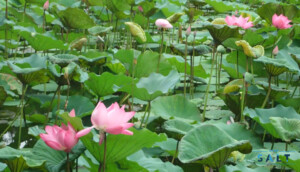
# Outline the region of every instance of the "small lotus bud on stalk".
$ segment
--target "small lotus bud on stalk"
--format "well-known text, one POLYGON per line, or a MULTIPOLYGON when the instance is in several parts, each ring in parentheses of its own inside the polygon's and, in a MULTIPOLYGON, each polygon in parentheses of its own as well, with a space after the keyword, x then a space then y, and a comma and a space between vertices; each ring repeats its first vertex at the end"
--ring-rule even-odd
POLYGON ((273 50, 272 53, 275 57, 278 53, 279 50, 277 45, 273 50))
POLYGON ((191 33, 191 26, 189 26, 186 31, 187 38, 191 33))
POLYGON ((138 9, 142 14, 144 10, 143 9, 141 6, 138 6, 138 9))
POLYGON ((43 8, 44 10, 48 10, 49 6, 49 0, 48 0, 44 3, 43 8))

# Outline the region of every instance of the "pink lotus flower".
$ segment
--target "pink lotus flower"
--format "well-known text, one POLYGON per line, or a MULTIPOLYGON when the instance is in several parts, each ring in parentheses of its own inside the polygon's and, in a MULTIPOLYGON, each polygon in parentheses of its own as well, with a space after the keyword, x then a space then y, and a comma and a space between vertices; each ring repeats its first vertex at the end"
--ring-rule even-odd
POLYGON ((106 108, 104 104, 100 101, 92 113, 91 120, 93 126, 87 128, 80 131, 76 134, 76 137, 81 137, 87 134, 91 131, 92 128, 95 128, 100 131, 100 139, 99 144, 101 144, 103 140, 103 136, 106 132, 112 134, 118 134, 133 135, 133 132, 126 130, 134 125, 133 123, 128 123, 129 120, 133 117, 135 113, 134 111, 130 112, 125 112, 124 107, 125 109, 125 105, 120 108, 117 102, 113 103, 110 107, 106 108))
POLYGON ((233 15, 231 16, 226 16, 225 20, 228 26, 229 25, 234 25, 240 27, 244 29, 247 29, 253 26, 253 23, 252 22, 248 22, 249 18, 250 17, 243 18, 242 16, 238 16, 240 17, 238 18, 233 15))
POLYGON ((44 3, 43 8, 44 10, 48 10, 49 6, 49 0, 48 0, 44 3))
POLYGON ((286 29, 291 27, 293 26, 288 24, 292 21, 290 20, 285 16, 281 14, 282 15, 277 16, 277 14, 274 14, 272 17, 272 23, 276 28, 281 29, 286 29))
POLYGON ((138 6, 138 10, 142 13, 144 11, 142 7, 140 6, 138 6))
POLYGON ((41 139, 50 147, 56 150, 60 150, 69 153, 72 149, 77 143, 78 142, 78 138, 76 136, 76 132, 75 130, 69 122, 67 126, 63 124, 62 123, 62 127, 56 126, 58 125, 50 126, 46 126, 45 130, 47 134, 41 133, 43 134, 40 134, 41 139))
POLYGON ((272 53, 273 55, 277 55, 279 51, 278 46, 277 46, 273 49, 272 53))
POLYGON ((161 28, 168 29, 173 28, 173 27, 168 20, 164 19, 157 19, 155 23, 158 28, 160 29, 161 28))

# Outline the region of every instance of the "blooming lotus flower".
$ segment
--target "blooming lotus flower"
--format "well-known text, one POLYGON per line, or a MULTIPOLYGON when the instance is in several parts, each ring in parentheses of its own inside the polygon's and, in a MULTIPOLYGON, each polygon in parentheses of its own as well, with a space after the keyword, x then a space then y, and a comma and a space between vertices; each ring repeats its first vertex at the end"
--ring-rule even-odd
POLYGON ((274 14, 272 17, 272 23, 276 28, 281 29, 286 29, 291 27, 293 26, 288 24, 292 21, 290 20, 285 16, 281 14, 282 15, 277 16, 277 14, 274 14))
POLYGON ((155 23, 158 28, 160 29, 161 28, 168 29, 173 28, 173 27, 168 20, 164 19, 157 19, 155 23))
POLYGON ((78 142, 78 138, 76 136, 76 132, 75 130, 69 122, 68 121, 68 126, 62 124, 62 127, 56 126, 58 125, 50 126, 46 126, 45 130, 47 134, 41 133, 43 134, 40 134, 41 139, 50 147, 56 150, 60 150, 69 153, 72 149, 77 143, 78 142))
POLYGON ((248 22, 249 18, 250 17, 243 18, 245 17, 239 16, 239 18, 238 18, 233 15, 231 16, 226 16, 225 20, 228 26, 229 25, 234 25, 240 27, 244 29, 247 29, 253 26, 253 23, 252 22, 248 22))
POLYGON ((273 55, 277 55, 279 50, 277 45, 273 50, 272 53, 273 55))
POLYGON ((44 3, 43 8, 44 10, 48 10, 49 6, 49 0, 48 0, 44 3))
POLYGON ((100 101, 92 113, 91 120, 93 126, 87 128, 80 131, 76 134, 76 137, 81 137, 87 134, 92 130, 90 129, 96 128, 100 133, 100 139, 99 144, 101 144, 105 132, 112 134, 118 134, 133 135, 133 132, 126 130, 134 125, 133 123, 128 123, 129 120, 133 117, 135 113, 134 111, 130 112, 125 112, 125 109, 124 111, 125 105, 120 108, 117 102, 113 103, 110 107, 106 108, 104 104, 100 101))

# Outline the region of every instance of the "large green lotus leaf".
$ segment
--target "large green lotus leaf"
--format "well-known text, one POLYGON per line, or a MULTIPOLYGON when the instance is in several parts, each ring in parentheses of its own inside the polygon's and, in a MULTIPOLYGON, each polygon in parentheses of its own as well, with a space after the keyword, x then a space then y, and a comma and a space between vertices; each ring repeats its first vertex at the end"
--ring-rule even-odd
POLYGON ((229 118, 230 116, 234 118, 235 116, 235 114, 229 110, 220 110, 216 109, 218 110, 210 110, 206 112, 205 117, 205 118, 209 119, 213 119, 215 120, 223 118, 229 118))
POLYGON ((1 163, 0 161, 0 171, 4 171, 6 169, 7 165, 5 163, 1 163))
POLYGON ((58 64, 63 67, 67 66, 69 63, 78 61, 78 57, 74 55, 70 54, 55 54, 57 55, 52 55, 48 56, 48 60, 52 62, 53 63, 58 64))
MULTIPOLYGON (((188 45, 187 48, 187 55, 191 55, 190 56, 194 54, 194 56, 197 56, 210 53, 212 51, 211 47, 210 47, 206 45, 198 45, 194 46, 194 50, 193 47, 193 46, 188 45)), ((178 55, 184 56, 185 54, 185 44, 172 44, 171 46, 171 50, 175 53, 180 54, 178 55)))
POLYGON ((14 73, 16 73, 17 76, 20 81, 24 84, 28 84, 33 85, 37 84, 44 83, 48 82, 49 78, 46 76, 47 70, 42 68, 21 68, 9 62, 8 63, 8 64, 14 73))
POLYGON ((184 135, 189 131, 194 128, 194 126, 184 121, 177 119, 173 119, 171 120, 167 120, 164 124, 164 128, 168 131, 174 132, 180 134, 184 135))
MULTIPOLYGON (((300 70, 299 66, 297 62, 290 53, 290 51, 286 49, 282 49, 284 50, 280 50, 276 56, 276 59, 278 59, 286 61, 287 65, 291 66, 290 67, 290 71, 295 72, 299 71, 298 72, 299 74, 300 70)), ((296 51, 299 49, 295 49, 296 51)))
POLYGON ((121 49, 119 50, 118 51, 118 52, 114 54, 114 58, 118 59, 119 61, 123 63, 125 67, 129 72, 131 74, 132 74, 133 68, 133 67, 135 64, 134 60, 138 58, 138 57, 141 53, 141 52, 134 49, 124 50, 126 49, 121 49))
POLYGON ((75 110, 76 116, 82 116, 86 114, 89 114, 94 108, 94 106, 90 99, 90 98, 85 97, 80 95, 73 95, 69 97, 68 102, 67 111, 71 111, 73 109, 75 110), (78 101, 79 100, 81 101, 78 101))
POLYGON ((259 62, 264 64, 266 69, 269 74, 273 76, 277 76, 284 72, 288 71, 293 72, 298 72, 299 69, 297 69, 293 66, 290 65, 286 60, 280 59, 269 58, 265 56, 263 56, 259 58, 254 60, 254 61, 259 62))
POLYGON ((246 166, 241 164, 241 163, 238 164, 234 166, 235 165, 224 165, 224 166, 220 168, 220 172, 259 172, 257 171, 262 172, 269 172, 270 170, 269 168, 263 167, 250 168, 246 166))
MULTIPOLYGON (((228 94, 218 93, 218 96, 223 99, 223 100, 227 106, 236 116, 236 118, 234 119, 238 120, 241 112, 241 102, 240 97, 241 95, 239 93, 235 94, 232 93, 228 94)), ((246 106, 251 108, 260 107, 263 103, 263 101, 265 96, 266 95, 258 93, 260 94, 248 94, 247 97, 247 101, 245 105, 246 106)))
POLYGON ((152 94, 159 91, 159 92, 164 93, 168 93, 171 88, 172 90, 179 81, 180 77, 180 76, 178 72, 173 70, 166 76, 157 73, 153 73, 151 74, 147 77, 140 78, 139 82, 136 84, 137 88, 144 88, 149 92, 147 93, 152 94))
POLYGON ((51 33, 47 32, 42 34, 40 33, 35 32, 35 30, 32 32, 30 32, 25 28, 21 26, 14 26, 14 30, 15 30, 19 31, 20 36, 21 36, 26 39, 27 42, 37 51, 41 51, 45 50, 54 49, 66 50, 67 48, 64 43, 60 40, 57 40, 51 33))
POLYGON ((16 91, 20 96, 22 93, 22 83, 14 76, 9 74, 1 73, 0 74, 0 86, 2 86, 5 90, 6 93, 12 96, 15 96, 15 93, 11 91, 16 91))
POLYGON ((224 1, 218 0, 205 0, 205 2, 214 8, 217 12, 221 13, 229 11, 240 10, 245 10, 249 9, 249 6, 248 6, 244 4, 233 2, 224 1))
MULTIPOLYGON (((275 99, 273 100, 277 100, 289 94, 291 92, 288 90, 280 88, 273 84, 271 84, 271 89, 270 98, 275 99)), ((258 83, 257 81, 257 84, 262 85, 262 86, 267 93, 268 89, 268 83, 263 81, 259 81, 258 83)))
POLYGON ((282 163, 291 168, 297 172, 299 172, 300 170, 300 153, 295 151, 291 151, 287 152, 280 152, 279 154, 279 158, 282 162, 282 163), (288 159, 285 157, 288 156, 288 159))
POLYGON ((278 117, 269 117, 270 121, 274 128, 276 130, 279 137, 280 138, 285 141, 288 142, 292 141, 291 140, 300 138, 300 120, 294 119, 289 119, 278 117))
POLYGON ((122 86, 130 84, 132 81, 133 80, 129 77, 125 75, 114 75, 108 72, 105 72, 100 75, 96 75, 95 73, 90 73, 89 75, 89 79, 85 81, 85 84, 89 90, 97 96, 100 97, 112 94, 117 91, 117 87, 122 87, 122 86))
POLYGON ((250 46, 261 45, 261 43, 265 40, 262 35, 259 34, 253 31, 248 29, 247 31, 246 29, 246 33, 243 36, 243 40, 247 41, 250 45, 250 46))
POLYGON ((239 28, 234 26, 221 25, 213 24, 209 23, 204 25, 209 31, 209 32, 213 38, 216 42, 217 45, 221 44, 224 41, 229 38, 240 38, 242 37, 240 33, 239 32, 239 28))
POLYGON ((100 52, 92 50, 87 51, 89 52, 84 53, 80 56, 78 57, 79 59, 80 64, 82 64, 82 65, 90 67, 90 66, 101 65, 105 63, 106 63, 108 56, 108 54, 104 52, 100 52))
MULTIPOLYGON (((33 149, 32 153, 33 155, 31 156, 37 160, 44 161, 46 161, 45 167, 46 167, 48 171, 53 172, 61 171, 61 170, 66 168, 67 156, 66 152, 62 151, 58 151, 53 149, 46 145, 44 141, 40 139, 34 146, 33 149)), ((84 152, 86 148, 84 146, 81 142, 78 142, 76 146, 74 147, 73 148, 69 156, 70 156, 70 159, 68 160, 72 161, 76 159, 84 152)))
POLYGON ((109 63, 106 63, 106 65, 113 73, 118 74, 124 74, 126 73, 126 69, 124 65, 117 60, 114 60, 109 63))
MULTIPOLYGON (((169 56, 167 59, 171 65, 175 66, 178 71, 182 73, 184 73, 185 69, 185 63, 183 58, 179 56, 173 56, 170 58, 169 56)), ((194 76, 200 77, 202 78, 206 78, 210 75, 208 74, 207 74, 205 70, 201 64, 196 65, 198 66, 194 66, 194 76)), ((189 75, 191 75, 190 67, 191 68, 189 61, 187 64, 187 68, 186 68, 188 76, 189 75)))
POLYGON ((181 162, 186 163, 193 162, 197 161, 210 167, 217 168, 221 167, 225 162, 229 156, 233 151, 238 151, 245 154, 250 153, 252 149, 250 142, 246 140, 237 141, 224 131, 213 125, 209 124, 204 124, 190 131, 184 136, 180 142, 179 147, 179 155, 178 157, 181 162))
POLYGON ((29 67, 36 68, 46 68, 47 66, 47 58, 45 57, 40 56, 37 54, 32 54, 31 56, 21 59, 16 60, 15 62, 19 64, 22 64, 27 63, 31 66, 29 67))
MULTIPOLYGON (((157 134, 145 128, 138 130, 134 128, 128 129, 133 132, 133 135, 107 135, 107 143, 106 162, 109 163, 116 162, 121 160, 145 147, 151 147, 154 143, 164 141, 168 138, 165 134, 157 134)), ((100 145, 93 141, 93 134, 89 133, 88 135, 81 137, 80 141, 81 140, 89 151, 98 161, 102 162, 103 160, 104 144, 100 145)), ((65 121, 69 121, 76 130, 81 130, 84 128, 81 119, 77 117, 70 117, 67 112, 61 115, 61 116, 65 121)))
POLYGON ((300 98, 290 98, 286 99, 282 98, 284 99, 280 99, 276 101, 283 105, 287 107, 292 107, 297 111, 300 107, 300 98))
POLYGON ((268 23, 272 24, 272 17, 275 13, 278 15, 283 14, 283 15, 288 17, 291 21, 294 17, 298 17, 300 16, 300 12, 298 8, 294 5, 290 4, 285 4, 271 3, 267 3, 261 6, 257 9, 257 13, 259 14, 261 18, 265 19, 268 23))
POLYGON ((280 138, 280 136, 277 130, 270 120, 271 117, 277 117, 291 119, 295 119, 300 120, 300 115, 291 107, 285 107, 281 105, 277 105, 275 108, 265 109, 255 108, 257 109, 250 109, 247 107, 245 108, 244 113, 245 116, 248 116, 253 119, 257 122, 267 131, 273 136, 277 138, 280 138))
POLYGON ((160 97, 152 102, 151 107, 151 111, 152 113, 165 119, 168 119, 173 117, 182 120, 193 120, 200 121, 200 115, 201 117, 199 110, 195 104, 191 102, 186 98, 180 95, 172 95, 174 96, 170 96, 160 97))
MULTIPOLYGON (((159 58, 159 53, 146 50, 148 51, 146 51, 138 57, 136 66, 135 67, 135 77, 139 78, 148 76, 152 73, 157 71, 158 62, 159 58)), ((168 64, 164 58, 160 58, 159 73, 166 75, 171 71, 172 67, 170 64, 168 64)))
POLYGON ((6 163, 10 170, 10 171, 15 172, 21 172, 26 169, 33 168, 41 168, 44 166, 45 162, 45 160, 37 159, 39 158, 34 158, 34 153, 33 155, 32 149, 24 149, 20 150, 12 148, 8 146, 5 147, 0 149, 0 161, 6 163))
POLYGON ((107 33, 111 31, 113 28, 112 26, 108 27, 99 26, 95 26, 90 28, 89 27, 88 32, 93 35, 98 35, 103 33, 107 33))
POLYGON ((155 7, 155 2, 153 1, 151 2, 147 1, 143 1, 140 3, 139 4, 143 9, 143 14, 147 17, 149 17, 155 14, 158 9, 155 7))
POLYGON ((253 148, 257 149, 259 148, 263 148, 263 145, 260 139, 254 132, 247 130, 245 126, 238 123, 234 123, 229 125, 221 122, 211 121, 210 122, 221 130, 226 132, 228 134, 233 138, 239 141, 244 140, 249 140, 253 148))
POLYGON ((68 64, 67 63, 65 64, 61 63, 61 66, 65 66, 66 67, 61 67, 56 64, 53 64, 49 63, 48 68, 51 73, 54 76, 51 76, 56 82, 59 85, 67 85, 68 83, 66 77, 67 75, 69 79, 73 77, 75 73, 77 68, 79 68, 76 63, 72 62, 68 64))
POLYGON ((169 172, 171 171, 174 172, 183 172, 182 168, 171 163, 167 161, 168 162, 164 162, 159 158, 153 158, 145 155, 145 153, 141 150, 127 157, 128 160, 136 162, 141 166, 148 170, 149 171, 169 172))
POLYGON ((59 16, 65 27, 71 28, 74 29, 88 29, 94 26, 95 25, 93 20, 81 9, 77 8, 67 8, 66 10, 62 11, 59 12, 59 16))

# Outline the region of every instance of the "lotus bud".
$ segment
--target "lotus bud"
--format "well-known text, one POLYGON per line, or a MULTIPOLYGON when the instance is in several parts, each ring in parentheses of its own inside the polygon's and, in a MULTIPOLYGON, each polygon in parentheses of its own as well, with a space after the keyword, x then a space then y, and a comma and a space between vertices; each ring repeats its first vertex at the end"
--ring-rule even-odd
POLYGON ((189 26, 186 31, 186 35, 189 36, 191 33, 191 26, 189 26))
POLYGON ((220 45, 217 47, 217 52, 220 53, 224 54, 225 52, 226 54, 226 48, 225 50, 224 46, 220 45))
POLYGON ((278 53, 279 50, 277 45, 273 50, 272 53, 275 57, 278 53))
POLYGON ((49 6, 49 0, 48 0, 44 3, 43 8, 44 10, 48 10, 49 6))
POLYGON ((144 10, 143 9, 141 6, 138 6, 138 9, 142 14, 144 10))

